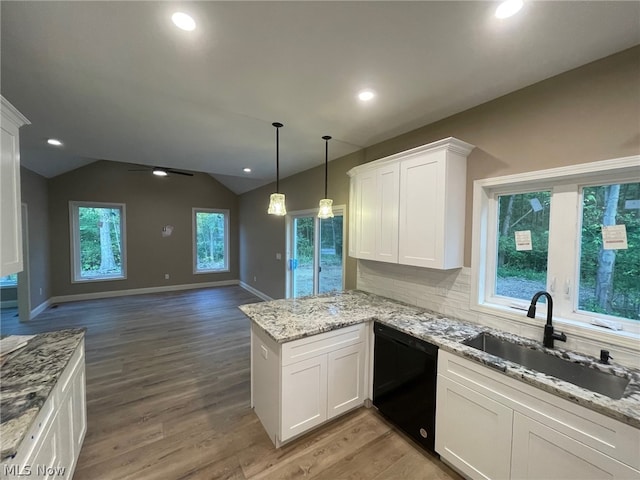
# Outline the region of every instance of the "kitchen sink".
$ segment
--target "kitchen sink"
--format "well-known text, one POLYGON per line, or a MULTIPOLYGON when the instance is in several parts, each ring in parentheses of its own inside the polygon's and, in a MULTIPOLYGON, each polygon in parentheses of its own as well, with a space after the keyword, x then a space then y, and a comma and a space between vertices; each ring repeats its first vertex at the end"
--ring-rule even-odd
POLYGON ((544 352, 501 339, 490 334, 484 332, 462 342, 463 344, 534 370, 553 376, 584 388, 607 396, 613 399, 621 399, 629 382, 629 379, 596 370, 585 365, 571 362, 544 352))

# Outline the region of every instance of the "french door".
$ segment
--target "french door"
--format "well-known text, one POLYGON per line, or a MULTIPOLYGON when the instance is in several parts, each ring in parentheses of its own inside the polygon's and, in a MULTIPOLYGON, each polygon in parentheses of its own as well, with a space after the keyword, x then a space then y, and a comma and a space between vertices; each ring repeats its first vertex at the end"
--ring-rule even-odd
POLYGON ((291 212, 287 217, 287 298, 294 298, 340 290, 344 289, 344 257, 343 253, 344 213, 344 206, 338 206, 333 209, 335 217, 327 219, 318 219, 316 210, 312 210, 297 212, 291 212))

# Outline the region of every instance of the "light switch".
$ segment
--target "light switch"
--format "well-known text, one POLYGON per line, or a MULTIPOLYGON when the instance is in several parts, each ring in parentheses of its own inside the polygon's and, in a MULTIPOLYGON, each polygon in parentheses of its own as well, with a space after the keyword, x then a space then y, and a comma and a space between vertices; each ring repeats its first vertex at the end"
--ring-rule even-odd
POLYGON ((276 260, 281 260, 281 253, 276 253, 276 260))

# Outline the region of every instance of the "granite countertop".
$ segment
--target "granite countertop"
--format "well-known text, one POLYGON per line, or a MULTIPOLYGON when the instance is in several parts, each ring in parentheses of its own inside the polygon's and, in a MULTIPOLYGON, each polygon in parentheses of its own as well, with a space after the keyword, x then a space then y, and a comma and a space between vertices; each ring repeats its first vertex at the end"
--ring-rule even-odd
POLYGON ((278 343, 282 343, 351 325, 374 320, 434 344, 445 350, 496 369, 511 377, 640 429, 640 371, 614 364, 602 365, 597 358, 558 348, 548 350, 539 342, 481 325, 449 318, 436 313, 372 294, 355 290, 294 299, 288 299, 243 305, 239 307, 250 319, 278 343), (589 367, 630 379, 629 383, 621 399, 616 400, 551 376, 524 367, 465 345, 461 342, 483 332, 488 332, 500 338, 546 352, 589 367))
POLYGON ((19 446, 53 389, 76 349, 84 337, 85 329, 69 329, 39 334, 30 340, 25 347, 9 354, 7 360, 0 369, 0 462, 15 455, 19 446))

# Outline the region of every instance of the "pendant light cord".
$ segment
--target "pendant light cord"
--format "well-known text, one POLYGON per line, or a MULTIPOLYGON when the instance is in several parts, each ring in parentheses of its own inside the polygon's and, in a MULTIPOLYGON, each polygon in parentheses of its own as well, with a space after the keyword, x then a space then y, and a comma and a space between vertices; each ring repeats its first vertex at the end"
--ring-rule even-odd
POLYGON ((325 182, 324 199, 328 198, 328 141, 333 137, 329 136, 325 136, 321 137, 325 140, 325 182))
POLYGON ((279 193, 279 128, 283 127, 283 124, 279 122, 275 122, 271 124, 276 128, 276 193, 279 193))

